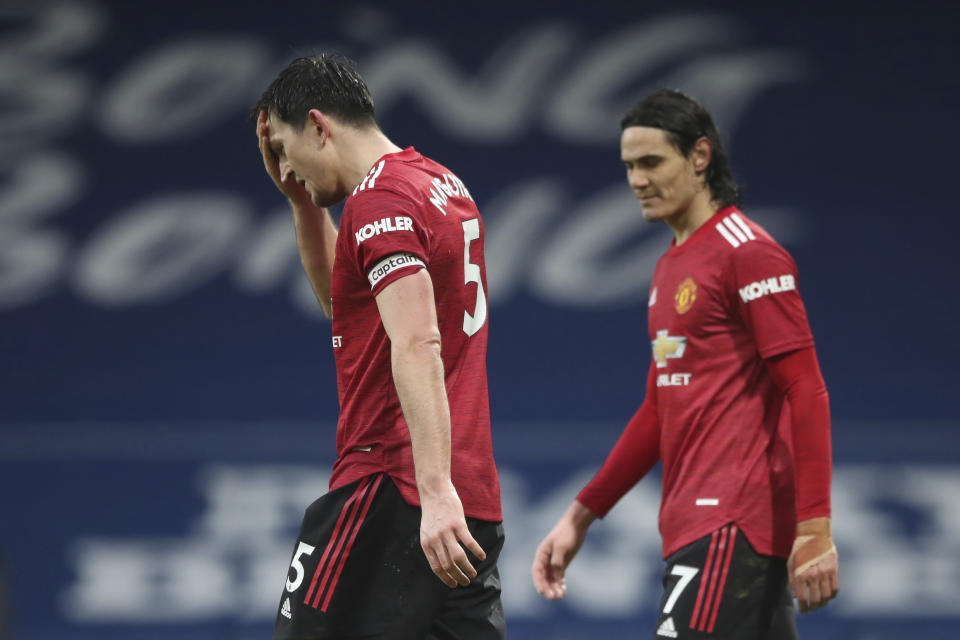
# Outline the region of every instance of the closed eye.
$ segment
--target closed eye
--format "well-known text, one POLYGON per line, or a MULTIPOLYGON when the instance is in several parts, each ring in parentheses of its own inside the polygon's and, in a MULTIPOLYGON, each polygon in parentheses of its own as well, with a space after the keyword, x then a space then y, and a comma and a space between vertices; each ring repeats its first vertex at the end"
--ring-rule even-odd
POLYGON ((648 155, 640 158, 635 163, 640 167, 648 169, 652 169, 658 166, 664 159, 660 156, 652 155, 648 155))
POLYGON ((634 168, 653 169, 663 162, 663 157, 656 155, 647 155, 636 159, 623 161, 624 166, 628 171, 634 168))

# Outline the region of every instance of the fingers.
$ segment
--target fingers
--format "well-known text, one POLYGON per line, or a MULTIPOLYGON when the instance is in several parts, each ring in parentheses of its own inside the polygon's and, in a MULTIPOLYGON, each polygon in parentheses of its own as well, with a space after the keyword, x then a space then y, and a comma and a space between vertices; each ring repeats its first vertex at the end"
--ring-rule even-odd
MULTIPOLYGON (((479 574, 467 556, 461 544, 461 540, 456 537, 450 536, 446 543, 446 549, 449 557, 452 562, 451 569, 458 583, 462 586, 468 585, 470 581, 479 574)), ((468 532, 464 531, 472 544, 473 548, 485 557, 485 553, 468 532)), ((476 552, 470 551, 476 556, 476 552)), ((464 540, 463 544, 467 544, 464 540)))
POLYGON ((457 585, 456 580, 449 573, 445 567, 445 562, 440 557, 435 549, 431 546, 424 544, 423 549, 432 570, 437 577, 447 586, 454 589, 457 585))
POLYGON ((261 110, 259 113, 256 128, 256 133, 260 150, 264 157, 265 163, 268 159, 276 160, 270 145, 270 140, 269 125, 265 111, 261 110))
POLYGON ((807 583, 809 598, 811 609, 815 608, 822 598, 821 593, 819 575, 812 575, 807 583))
POLYGON ((261 152, 268 151, 272 152, 269 146, 269 125, 266 113, 263 109, 259 113, 256 128, 256 133, 260 146, 261 152))
POLYGON ((535 588, 543 596, 549 600, 561 599, 565 596, 566 588, 564 578, 565 564, 556 560, 560 555, 554 552, 555 545, 549 537, 539 544, 531 571, 535 588))
POLYGON ((809 610, 814 610, 823 607, 831 600, 835 598, 838 592, 838 578, 836 570, 828 566, 820 566, 813 576, 810 585, 810 603, 809 610))
POLYGON ((258 145, 266 163, 269 157, 272 159, 272 150, 269 145, 269 127, 266 119, 265 112, 261 110, 257 123, 256 130, 258 141, 258 145))
POLYGON ((479 544, 472 536, 464 523, 463 528, 455 532, 450 531, 437 537, 430 541, 425 541, 423 545, 425 554, 435 575, 450 588, 469 585, 472 579, 477 577, 478 573, 464 551, 465 546, 478 560, 482 561, 486 559, 486 553, 479 544))
POLYGON ((565 572, 568 562, 566 555, 561 549, 560 545, 554 544, 552 547, 552 551, 550 559, 550 566, 554 581, 554 595, 556 599, 562 599, 566 594, 565 572))
POLYGON ((458 541, 478 559, 483 562, 486 558, 486 554, 479 543, 474 539, 468 528, 464 525, 458 533, 458 541))
POLYGON ((464 522, 453 534, 444 537, 444 548, 450 561, 446 566, 448 573, 456 580, 457 584, 465 587, 468 583, 479 574, 465 553, 464 547, 472 553, 478 560, 482 561, 486 559, 486 553, 470 533, 464 522))
POLYGON ((262 109, 258 116, 256 131, 258 138, 258 144, 266 172, 282 192, 289 197, 288 192, 291 187, 284 185, 285 181, 281 173, 279 160, 270 145, 270 135, 269 124, 266 112, 262 109))
POLYGON ((534 583, 536 589, 540 594, 549 599, 554 599, 554 592, 553 587, 554 577, 552 569, 550 565, 550 551, 548 545, 548 541, 544 541, 539 546, 535 554, 534 562, 531 570, 534 583))
POLYGON ((801 614, 821 608, 838 595, 839 587, 837 557, 834 549, 812 562, 804 563, 799 571, 791 577, 791 586, 801 614))
POLYGON ((797 537, 787 563, 790 587, 794 597, 797 601, 800 613, 804 614, 824 606, 837 595, 839 589, 838 572, 838 558, 836 549, 829 535, 808 534, 797 537))
POLYGON ((549 553, 545 554, 543 550, 543 543, 541 543, 535 554, 533 563, 531 569, 531 575, 536 591, 542 595, 547 596, 548 584, 548 562, 544 559, 549 557, 549 553))

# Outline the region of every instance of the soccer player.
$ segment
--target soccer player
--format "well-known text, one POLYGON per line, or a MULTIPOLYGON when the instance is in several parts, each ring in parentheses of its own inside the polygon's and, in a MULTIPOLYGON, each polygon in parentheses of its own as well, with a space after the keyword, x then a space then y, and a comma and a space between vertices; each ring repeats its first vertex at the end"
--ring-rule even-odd
POLYGON ((658 462, 664 463, 659 522, 666 565, 655 638, 705 638, 780 640, 797 637, 791 591, 802 613, 824 605, 838 592, 838 563, 830 528, 830 487, 831 465, 828 398, 798 286, 797 266, 787 252, 737 208, 740 196, 714 123, 706 110, 691 98, 672 90, 658 90, 636 105, 621 121, 621 157, 646 221, 664 221, 674 232, 674 240, 655 268, 648 303, 648 327, 652 351, 644 399, 606 460, 537 549, 531 573, 537 590, 549 600, 565 596, 564 572, 582 544, 590 524, 605 513, 658 462))
POLYGON ((306 639, 355 637, 403 639, 440 638, 500 639, 505 633, 497 560, 503 541, 499 483, 492 452, 486 368, 487 314, 483 223, 469 190, 453 172, 410 148, 398 147, 379 129, 370 92, 352 64, 341 56, 325 54, 293 60, 270 84, 253 110, 260 149, 266 171, 291 204, 301 260, 326 315, 331 318, 340 407, 336 438, 337 454, 328 492, 307 508, 281 597, 274 639, 306 639), (346 198, 338 231, 327 208, 346 198))

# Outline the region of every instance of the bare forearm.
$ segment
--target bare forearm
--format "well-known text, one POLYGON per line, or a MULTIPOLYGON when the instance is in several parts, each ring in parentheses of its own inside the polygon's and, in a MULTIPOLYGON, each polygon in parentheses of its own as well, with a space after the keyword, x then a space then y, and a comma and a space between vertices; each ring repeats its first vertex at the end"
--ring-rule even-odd
POLYGON ((411 439, 417 483, 421 498, 447 488, 450 482, 450 463, 451 449, 450 416, 444 381, 443 365, 440 355, 440 342, 437 338, 392 346, 392 366, 394 380, 411 439))
POLYGON ((331 302, 331 279, 337 235, 337 231, 329 212, 326 208, 300 205, 291 203, 295 224, 297 243, 302 265, 325 314, 329 319, 332 313, 331 302))
POLYGON ((563 517, 579 532, 585 533, 590 526, 598 517, 591 509, 578 500, 574 500, 568 508, 563 517))
POLYGON ((271 135, 268 114, 262 109, 258 116, 256 130, 259 148, 266 172, 280 192, 286 196, 293 212, 297 242, 302 264, 326 316, 331 318, 330 287, 330 275, 332 271, 337 232, 328 210, 314 205, 310 195, 287 165, 285 170, 280 168, 280 160, 271 146, 271 135))

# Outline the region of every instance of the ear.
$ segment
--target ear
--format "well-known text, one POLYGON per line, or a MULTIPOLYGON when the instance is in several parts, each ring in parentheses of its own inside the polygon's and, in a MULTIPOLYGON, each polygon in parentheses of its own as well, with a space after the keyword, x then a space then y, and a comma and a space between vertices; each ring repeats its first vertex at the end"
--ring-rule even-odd
POLYGON ((330 135, 330 119, 320 111, 316 109, 311 109, 308 113, 308 120, 307 125, 313 129, 319 139, 321 145, 326 142, 330 135))
POLYGON ((698 175, 704 173, 709 165, 712 158, 712 142, 706 137, 702 135, 695 143, 690 153, 690 157, 694 170, 698 175))

